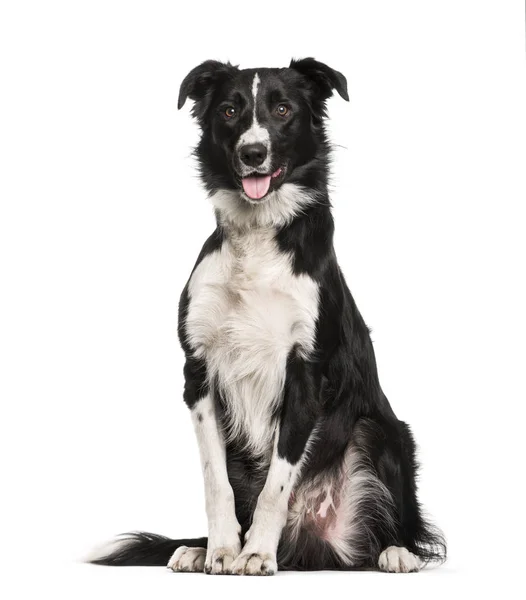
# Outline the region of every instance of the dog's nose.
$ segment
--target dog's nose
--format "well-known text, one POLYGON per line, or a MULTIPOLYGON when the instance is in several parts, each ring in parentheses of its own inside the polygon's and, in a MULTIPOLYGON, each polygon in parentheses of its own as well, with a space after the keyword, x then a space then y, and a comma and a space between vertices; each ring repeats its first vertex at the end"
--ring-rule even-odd
POLYGON ((264 144, 258 143, 248 144, 241 147, 239 151, 242 162, 248 166, 255 167, 260 166, 265 160, 267 156, 267 149, 264 144))

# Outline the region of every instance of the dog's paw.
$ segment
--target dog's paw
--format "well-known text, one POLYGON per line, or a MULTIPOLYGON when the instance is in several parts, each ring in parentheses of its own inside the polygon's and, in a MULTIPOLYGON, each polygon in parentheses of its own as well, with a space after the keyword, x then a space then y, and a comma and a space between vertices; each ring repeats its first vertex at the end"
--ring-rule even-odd
POLYGON ((382 571, 400 573, 416 572, 420 570, 422 564, 419 558, 404 547, 391 546, 382 552, 379 558, 378 565, 382 571))
POLYGON ((274 575, 277 571, 276 555, 269 553, 241 553, 231 566, 232 573, 236 575, 254 575, 263 576, 274 575))
POLYGON ((168 562, 167 567, 175 572, 203 572, 205 563, 206 549, 197 547, 195 548, 190 548, 186 546, 180 546, 174 553, 168 562))
POLYGON ((222 547, 217 547, 209 550, 207 554, 204 569, 205 573, 210 574, 227 574, 231 573, 231 567, 235 559, 239 553, 239 548, 229 547, 224 546, 222 547))

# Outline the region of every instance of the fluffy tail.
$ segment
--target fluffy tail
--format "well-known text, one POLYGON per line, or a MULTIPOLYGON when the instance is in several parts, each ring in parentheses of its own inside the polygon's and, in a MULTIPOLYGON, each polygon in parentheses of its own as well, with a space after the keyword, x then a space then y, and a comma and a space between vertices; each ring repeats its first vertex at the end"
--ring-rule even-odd
POLYGON ((85 558, 85 562, 101 565, 118 566, 166 566, 173 553, 181 546, 207 548, 207 538, 181 539, 175 540, 159 535, 143 532, 131 532, 118 536, 113 540, 96 549, 85 558))

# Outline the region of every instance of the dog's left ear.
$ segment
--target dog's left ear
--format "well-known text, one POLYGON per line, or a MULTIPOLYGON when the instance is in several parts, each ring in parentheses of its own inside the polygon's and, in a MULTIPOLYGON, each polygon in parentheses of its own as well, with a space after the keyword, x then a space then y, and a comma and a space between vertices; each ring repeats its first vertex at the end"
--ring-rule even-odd
POLYGON ((191 113, 200 120, 204 117, 217 86, 229 77, 232 77, 238 69, 229 63, 224 63, 213 60, 207 60, 190 71, 183 81, 180 88, 178 100, 178 109, 182 109, 188 97, 195 102, 194 106, 191 113))
POLYGON ((315 60, 314 58, 307 58, 299 60, 292 60, 289 67, 299 72, 305 77, 313 83, 319 95, 319 99, 323 101, 331 97, 335 89, 344 100, 349 101, 349 97, 347 89, 347 82, 345 77, 342 73, 331 68, 325 64, 315 60))

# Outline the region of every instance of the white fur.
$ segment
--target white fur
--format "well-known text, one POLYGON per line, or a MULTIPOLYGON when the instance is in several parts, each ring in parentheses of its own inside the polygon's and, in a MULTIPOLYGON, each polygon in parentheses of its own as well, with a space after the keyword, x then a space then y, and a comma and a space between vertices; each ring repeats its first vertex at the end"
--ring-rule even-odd
POLYGON ((256 73, 253 80, 252 88, 252 92, 254 103, 254 114, 256 109, 255 108, 257 97, 257 93, 260 82, 260 79, 258 73, 256 73))
MULTIPOLYGON (((271 150, 270 135, 268 130, 260 125, 257 118, 257 98, 258 88, 260 81, 258 74, 256 73, 253 80, 252 90, 254 107, 253 112, 252 122, 250 126, 240 137, 235 147, 238 149, 245 145, 259 143, 265 146, 267 150, 267 156, 262 165, 258 166, 257 171, 264 173, 269 171, 271 163, 271 150)), ((247 175, 253 172, 255 168, 241 164, 242 175, 247 175)))
POLYGON ((176 572, 202 572, 204 569, 206 554, 206 548, 190 548, 186 546, 180 546, 174 553, 167 564, 167 568, 171 569, 176 572))
POLYGON ((199 447, 204 480, 206 509, 208 520, 208 549, 206 559, 206 567, 214 572, 223 572, 223 565, 216 561, 218 553, 230 557, 232 561, 240 550, 239 536, 241 529, 235 514, 234 495, 228 477, 226 466, 225 444, 216 419, 215 406, 209 393, 196 403, 192 409, 192 419, 199 447))
POLYGON ((287 356, 295 344, 306 356, 313 351, 316 321, 318 314, 318 284, 306 275, 293 275, 290 257, 278 250, 274 229, 267 228, 239 231, 231 228, 221 248, 205 257, 195 270, 189 284, 189 305, 186 324, 189 341, 196 356, 205 358, 211 385, 218 383, 226 404, 227 413, 231 426, 227 434, 237 439, 244 435, 248 446, 254 454, 271 458, 273 435, 271 415, 282 395, 285 377, 287 356))
POLYGON ((131 542, 125 535, 122 535, 98 545, 91 549, 87 555, 83 557, 82 561, 88 563, 103 559, 119 552, 131 542))
POLYGON ((230 190, 219 190, 210 197, 212 203, 219 213, 219 217, 222 224, 238 228, 259 227, 280 227, 285 225, 298 215, 307 207, 316 203, 317 199, 313 191, 305 189, 293 183, 285 183, 276 190, 270 192, 262 200, 252 201, 246 197, 242 197, 240 191, 230 190))
POLYGON ((422 566, 422 563, 419 558, 405 548, 404 547, 390 546, 382 552, 379 558, 378 565, 381 570, 389 572, 403 573, 416 572, 420 570, 422 566))

